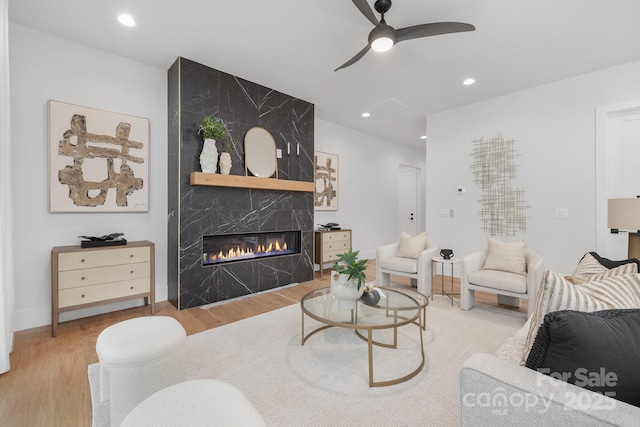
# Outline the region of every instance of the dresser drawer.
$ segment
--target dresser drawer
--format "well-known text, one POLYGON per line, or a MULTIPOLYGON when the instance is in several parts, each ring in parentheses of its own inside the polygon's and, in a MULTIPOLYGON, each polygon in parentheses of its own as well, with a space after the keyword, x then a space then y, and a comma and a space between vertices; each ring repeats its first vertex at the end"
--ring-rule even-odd
POLYGON ((333 262, 338 260, 338 256, 344 253, 346 251, 342 250, 338 250, 334 251, 328 251, 323 254, 323 263, 333 262))
POLYGON ((60 253, 58 256, 58 271, 63 271, 124 264, 146 262, 150 261, 150 249, 147 247, 122 247, 124 248, 83 251, 67 253, 60 253))
POLYGON ((342 231, 340 232, 328 232, 322 233, 323 245, 325 245, 328 243, 338 241, 345 241, 349 242, 351 237, 350 231, 342 231))
POLYGON ((325 254, 329 253, 333 253, 337 251, 340 253, 346 252, 350 247, 350 240, 345 240, 341 241, 333 241, 323 244, 323 250, 325 254))
POLYGON ((59 307, 61 308, 97 302, 117 298, 146 293, 150 292, 150 278, 139 279, 88 286, 59 290, 59 307))
POLYGON ((84 269, 61 271, 58 275, 59 290, 84 286, 95 285, 107 282, 115 282, 150 277, 150 262, 143 262, 141 263, 117 265, 84 269))

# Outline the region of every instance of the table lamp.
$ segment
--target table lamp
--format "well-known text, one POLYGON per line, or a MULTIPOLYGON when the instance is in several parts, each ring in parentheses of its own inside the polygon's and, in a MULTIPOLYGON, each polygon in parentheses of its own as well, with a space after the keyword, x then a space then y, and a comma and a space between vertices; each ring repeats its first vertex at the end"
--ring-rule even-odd
POLYGON ((614 232, 618 230, 625 230, 629 232, 628 247, 628 258, 636 258, 640 259, 640 198, 622 198, 618 199, 608 199, 607 227, 614 232))

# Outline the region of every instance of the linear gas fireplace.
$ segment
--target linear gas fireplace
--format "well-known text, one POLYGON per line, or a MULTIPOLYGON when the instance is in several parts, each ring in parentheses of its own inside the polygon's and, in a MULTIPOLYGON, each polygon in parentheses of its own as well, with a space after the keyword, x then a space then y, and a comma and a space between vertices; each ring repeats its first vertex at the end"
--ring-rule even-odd
POLYGON ((202 262, 203 266, 209 266, 224 263, 269 257, 274 257, 301 253, 301 230, 283 231, 225 234, 203 236, 203 247, 202 262))

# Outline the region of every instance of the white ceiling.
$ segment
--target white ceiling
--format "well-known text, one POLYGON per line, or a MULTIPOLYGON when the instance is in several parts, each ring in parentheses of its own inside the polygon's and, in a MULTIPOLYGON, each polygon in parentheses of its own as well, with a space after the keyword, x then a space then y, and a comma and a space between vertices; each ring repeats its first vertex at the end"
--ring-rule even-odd
POLYGON ((430 22, 455 21, 476 25, 476 31, 438 36, 402 42, 386 53, 369 52, 358 63, 337 72, 333 71, 365 47, 372 25, 349 0, 54 0, 9 0, 10 21, 167 70, 178 55, 314 103, 317 117, 395 142, 424 147, 425 117, 429 114, 566 78, 640 59, 640 0, 394 0, 392 8, 385 16, 387 23, 398 28, 430 22), (409 107, 399 112, 362 118, 365 108, 392 98, 409 107), (136 28, 124 28, 115 19, 122 11, 132 14, 137 22, 136 28), (478 82, 473 86, 462 86, 462 79, 473 76, 478 82))

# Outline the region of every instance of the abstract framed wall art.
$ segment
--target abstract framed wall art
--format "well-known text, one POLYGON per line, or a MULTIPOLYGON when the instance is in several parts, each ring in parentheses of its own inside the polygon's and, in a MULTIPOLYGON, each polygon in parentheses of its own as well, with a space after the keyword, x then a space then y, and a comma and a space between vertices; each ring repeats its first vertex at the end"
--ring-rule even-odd
POLYGON ((314 209, 327 211, 338 210, 338 186, 339 182, 338 167, 338 155, 316 151, 314 154, 314 170, 315 182, 314 209))
POLYGON ((49 160, 50 188, 50 212, 148 212, 149 206, 148 176, 149 148, 149 119, 49 100, 49 160))

